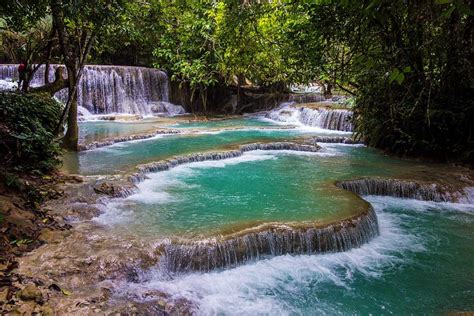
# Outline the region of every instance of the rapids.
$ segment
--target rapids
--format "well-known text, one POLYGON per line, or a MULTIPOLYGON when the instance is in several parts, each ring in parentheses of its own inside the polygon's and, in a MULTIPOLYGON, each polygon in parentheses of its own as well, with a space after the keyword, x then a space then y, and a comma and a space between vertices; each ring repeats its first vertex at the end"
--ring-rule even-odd
MULTIPOLYGON (((71 188, 75 195, 74 205, 64 208, 78 229, 74 238, 64 245, 48 245, 48 254, 39 250, 24 260, 31 274, 37 276, 44 270, 79 296, 68 299, 66 312, 88 313, 87 306, 78 306, 76 300, 99 288, 110 289, 109 308, 139 304, 156 307, 166 300, 166 304, 187 304, 194 314, 205 315, 379 314, 441 314, 474 309, 473 291, 474 283, 474 207, 472 203, 472 174, 465 169, 389 157, 352 139, 349 110, 330 116, 313 107, 301 109, 287 104, 264 115, 222 120, 198 121, 186 116, 151 118, 128 122, 87 120, 80 122, 80 138, 85 151, 64 155, 64 170, 84 176, 84 184, 71 188), (94 191, 102 182, 124 187, 123 196, 107 196, 94 191), (95 211, 82 218, 73 212, 73 208, 95 211)), ((51 209, 63 210, 64 201, 58 201, 51 209)))
POLYGON ((288 102, 282 104, 277 108, 267 113, 266 118, 276 121, 295 124, 299 124, 303 126, 316 127, 323 129, 347 132, 353 131, 352 115, 352 111, 345 109, 333 109, 325 106, 309 107, 304 105, 294 104, 294 102, 288 102))

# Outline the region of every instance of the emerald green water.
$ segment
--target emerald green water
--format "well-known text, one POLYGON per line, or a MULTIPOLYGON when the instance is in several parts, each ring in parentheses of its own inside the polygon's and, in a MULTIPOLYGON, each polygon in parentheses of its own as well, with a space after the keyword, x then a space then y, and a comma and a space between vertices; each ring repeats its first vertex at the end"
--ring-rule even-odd
POLYGON ((84 144, 107 139, 129 135, 151 132, 159 126, 164 119, 161 120, 149 119, 144 120, 127 122, 101 121, 87 121, 79 122, 79 142, 84 144))
MULTIPOLYGON (((184 298, 194 303, 198 314, 293 315, 376 314, 414 315, 437 314, 474 310, 474 206, 425 202, 384 197, 366 197, 377 212, 381 235, 360 248, 343 253, 309 256, 282 256, 243 265, 236 268, 205 273, 192 273, 170 276, 159 268, 143 271, 139 283, 124 283, 115 295, 123 298, 143 296, 144 302, 150 290, 162 291, 177 299, 184 298)), ((434 171, 440 166, 412 162, 389 157, 367 147, 338 145, 323 145, 323 151, 315 154, 284 152, 251 152, 231 160, 194 163, 150 175, 150 179, 139 184, 139 192, 125 199, 117 199, 107 205, 107 210, 96 219, 107 227, 109 233, 148 239, 176 236, 192 238, 237 230, 270 221, 286 222, 331 221, 352 214, 360 202, 349 193, 333 188, 332 183, 337 180, 368 176, 396 176, 434 171)), ((137 142, 129 142, 76 155, 76 171, 85 174, 113 174, 127 171, 137 164, 187 153, 213 150, 259 140, 288 140, 315 132, 297 130, 267 131, 249 129, 206 134, 165 136, 137 142)), ((194 123, 193 128, 212 129, 206 123, 194 123)), ((192 128, 184 122, 173 128, 192 128)))
POLYGON ((399 168, 407 167, 407 163, 391 159, 380 162, 380 156, 372 149, 332 145, 326 148, 320 153, 311 154, 307 153, 267 151, 250 152, 241 157, 226 160, 202 162, 179 166, 170 170, 148 175, 148 179, 138 185, 139 193, 109 205, 112 211, 106 213, 99 219, 105 223, 115 222, 117 229, 129 230, 148 236, 159 236, 204 237, 225 231, 230 232, 252 227, 265 222, 330 222, 336 219, 341 219, 365 210, 365 205, 351 194, 334 186, 333 181, 362 176, 381 175, 389 176, 399 168))
POLYGON ((268 121, 259 120, 251 118, 237 118, 235 119, 214 120, 206 121, 198 121, 184 122, 180 122, 170 125, 170 127, 177 128, 186 128, 209 129, 223 128, 244 127, 257 127, 274 126, 274 124, 268 121))
POLYGON ((100 220, 105 223, 118 220, 117 225, 140 234, 189 237, 208 236, 224 231, 235 231, 252 227, 263 222, 328 221, 350 215, 356 211, 364 210, 363 204, 346 192, 325 184, 331 177, 331 173, 325 171, 320 167, 313 167, 317 157, 267 152, 247 153, 242 157, 227 160, 196 163, 177 167, 168 171, 151 174, 149 179, 138 185, 141 192, 110 206, 114 210, 103 215, 100 220), (314 181, 315 177, 320 177, 319 181, 314 181), (298 183, 293 180, 298 177, 298 183))
POLYGON ((298 315, 440 315, 462 311, 472 311, 474 307, 474 207, 440 204, 380 197, 369 197, 379 219, 380 236, 360 248, 343 253, 309 256, 282 256, 249 264, 232 269, 201 274, 189 274, 170 279, 158 271, 149 271, 143 282, 124 284, 119 296, 126 297, 143 293, 152 289, 170 293, 173 298, 186 298, 198 305, 198 314, 298 315))
POLYGON ((79 143, 85 144, 98 141, 135 134, 142 134, 152 132, 158 128, 189 129, 205 130, 223 128, 252 127, 269 127, 275 125, 270 122, 254 119, 231 119, 221 120, 199 121, 190 121, 190 118, 183 117, 173 118, 164 118, 151 118, 135 121, 106 121, 102 120, 90 121, 85 121, 79 122, 79 143))
POLYGON ((69 172, 89 175, 92 174, 113 174, 122 172, 143 163, 165 159, 173 156, 199 152, 218 150, 225 150, 225 147, 234 146, 240 144, 268 140, 286 140, 294 137, 295 133, 292 131, 238 130, 240 131, 226 131, 216 134, 174 135, 160 135, 155 138, 131 142, 119 143, 111 146, 83 152, 68 157, 66 167, 69 172))

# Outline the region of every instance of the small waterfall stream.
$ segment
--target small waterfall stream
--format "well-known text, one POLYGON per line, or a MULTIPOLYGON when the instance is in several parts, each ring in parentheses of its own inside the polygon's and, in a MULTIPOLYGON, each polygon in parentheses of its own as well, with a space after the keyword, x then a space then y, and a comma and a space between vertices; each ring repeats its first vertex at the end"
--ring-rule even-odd
POLYGON ((242 235, 220 240, 221 239, 206 240, 186 244, 170 243, 164 246, 164 253, 163 264, 168 271, 181 272, 197 271, 206 272, 219 268, 226 268, 233 267, 246 262, 257 260, 271 256, 277 256, 287 254, 319 254, 331 252, 340 252, 359 247, 379 234, 377 218, 373 209, 369 205, 367 212, 346 220, 324 227, 305 227, 293 228, 282 225, 271 225, 259 231, 249 232, 242 235))
POLYGON ((400 198, 405 198, 429 201, 438 202, 456 202, 465 195, 465 192, 453 192, 448 188, 443 187, 439 184, 435 183, 427 183, 408 180, 369 178, 361 178, 361 179, 342 181, 337 182, 336 186, 355 193, 359 195, 375 195, 388 196, 400 198))
POLYGON ((301 124, 305 126, 317 127, 325 129, 349 132, 353 131, 352 115, 353 115, 352 111, 343 109, 331 109, 324 107, 310 108, 302 106, 296 105, 292 102, 285 102, 279 107, 267 113, 265 117, 275 121, 301 124))
MULTIPOLYGON (((167 73, 157 69, 141 67, 97 65, 87 65, 84 70, 83 76, 78 86, 78 105, 93 114, 121 113, 147 115, 158 113, 173 115, 185 113, 184 109, 180 106, 169 103, 169 85, 167 73)), ((18 65, 0 65, 0 80, 17 80, 18 76, 17 71, 18 65)), ((30 85, 37 86, 44 84, 44 75, 45 67, 43 66, 36 73, 30 85)), ((66 100, 66 93, 63 89, 55 95, 61 100, 66 100)), ((49 75, 50 81, 54 81, 54 71, 59 65, 53 65, 49 75)))
MULTIPOLYGON (((310 223, 299 224, 295 226, 271 223, 245 230, 234 234, 202 240, 175 240, 167 242, 160 246, 158 252, 163 254, 162 261, 163 266, 167 271, 180 272, 200 271, 205 272, 220 268, 228 268, 267 257, 288 254, 313 254, 344 251, 359 247, 379 234, 376 214, 370 205, 366 204, 364 211, 344 220, 332 224, 310 223)), ((221 160, 238 157, 249 151, 262 150, 288 150, 310 152, 316 152, 320 150, 320 146, 286 142, 274 142, 272 143, 253 143, 240 146, 236 149, 224 152, 212 152, 179 156, 163 161, 149 163, 138 167, 138 172, 129 177, 129 181, 134 184, 144 181, 149 173, 169 170, 180 165, 195 162, 221 160)), ((133 194, 135 190, 126 190, 118 193, 123 197, 133 194)))

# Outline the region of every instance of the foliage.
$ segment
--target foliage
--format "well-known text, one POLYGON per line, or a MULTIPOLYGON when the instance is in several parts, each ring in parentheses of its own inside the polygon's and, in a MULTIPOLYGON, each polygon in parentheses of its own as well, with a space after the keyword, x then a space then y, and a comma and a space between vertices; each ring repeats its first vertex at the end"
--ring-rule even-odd
POLYGON ((18 0, 14 1, 2 1, 0 4, 0 21, 3 21, 8 28, 15 32, 20 32, 26 29, 30 29, 35 26, 38 21, 44 18, 49 0, 18 0))
MULTIPOLYGON (((313 68, 324 82, 331 83, 356 96, 355 115, 357 132, 372 145, 401 155, 426 156, 433 158, 461 160, 470 163, 474 160, 473 136, 474 103, 473 98, 474 54, 473 35, 474 25, 473 12, 468 1, 458 0, 435 1, 427 0, 413 3, 400 0, 392 1, 385 0, 353 1, 322 0, 315 2, 291 2, 292 9, 309 15, 308 21, 301 30, 309 42, 315 42, 323 47, 323 62, 313 68)), ((292 42, 303 50, 307 42, 292 42)))
POLYGON ((59 163, 60 150, 58 144, 54 141, 53 131, 59 119, 61 111, 61 106, 57 101, 46 95, 8 93, 0 93, 0 121, 1 147, 0 151, 2 159, 1 164, 5 166, 13 167, 18 170, 23 170, 27 171, 38 170, 42 172, 47 172, 56 167, 59 163))
POLYGON ((214 85, 220 81, 228 84, 245 85, 249 82, 256 86, 284 88, 293 83, 307 82, 315 77, 315 73, 307 66, 309 62, 317 63, 321 56, 318 44, 309 46, 302 51, 294 47, 289 38, 302 41, 299 30, 307 20, 307 15, 300 12, 285 10, 285 4, 269 1, 246 3, 230 1, 203 1, 199 2, 189 0, 185 1, 157 1, 156 5, 161 6, 162 20, 166 22, 160 30, 163 32, 154 51, 156 59, 155 65, 167 69, 178 80, 190 81, 192 87, 205 87, 214 85))
POLYGON ((122 0, 83 0, 79 2, 75 0, 50 0, 49 6, 53 22, 54 30, 57 34, 61 55, 67 70, 68 82, 68 98, 64 110, 53 134, 61 135, 66 121, 67 121, 67 130, 63 138, 62 145, 65 148, 76 151, 78 146, 77 101, 77 87, 82 75, 83 70, 92 48, 98 35, 101 35, 106 25, 113 23, 122 10, 124 1, 122 0))
POLYGON ((21 188, 21 182, 17 175, 9 173, 5 173, 3 176, 4 183, 7 188, 18 190, 21 188))
MULTIPOLYGON (((324 86, 328 96, 335 88, 353 96, 357 132, 372 145, 399 154, 474 161, 473 137, 474 23, 472 0, 424 0, 413 2, 401 0, 368 0, 358 1, 336 0, 300 1, 163 0, 136 1, 116 0, 52 0, 44 1, 19 0, 0 5, 0 22, 16 30, 25 30, 34 26, 39 19, 52 13, 54 20, 64 23, 63 31, 68 34, 71 49, 62 52, 62 57, 67 65, 69 56, 77 55, 69 64, 75 64, 82 49, 88 55, 84 39, 97 38, 99 43, 92 51, 93 62, 119 62, 152 66, 166 69, 174 80, 186 83, 204 99, 208 88, 215 86, 263 88, 269 90, 285 90, 290 85, 318 82, 324 86)), ((73 126, 75 118, 70 116, 69 126, 73 126)))
POLYGON ((91 52, 91 59, 94 63, 101 64, 131 65, 150 66, 153 64, 153 53, 154 47, 159 40, 163 31, 164 23, 161 22, 162 16, 161 7, 157 5, 155 0, 145 2, 133 1, 128 1, 123 4, 123 9, 120 13, 116 15, 114 23, 109 23, 103 27, 101 32, 98 36, 97 41, 100 44, 94 46, 91 52))

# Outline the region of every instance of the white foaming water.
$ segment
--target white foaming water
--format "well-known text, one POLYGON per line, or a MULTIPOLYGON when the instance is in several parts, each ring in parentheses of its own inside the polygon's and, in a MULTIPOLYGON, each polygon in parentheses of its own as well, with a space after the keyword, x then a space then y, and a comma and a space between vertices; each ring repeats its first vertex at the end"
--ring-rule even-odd
POLYGON ((151 111, 156 114, 160 114, 168 116, 172 116, 184 114, 186 113, 184 108, 180 105, 176 105, 165 101, 158 101, 160 102, 156 102, 151 105, 151 111))
MULTIPOLYGON (((169 86, 168 77, 166 73, 158 69, 139 67, 104 65, 86 65, 84 69, 83 76, 78 85, 78 105, 86 108, 90 112, 96 114, 126 113, 133 114, 150 115, 154 113, 173 116, 173 115, 184 114, 185 110, 182 106, 169 103, 169 86)), ((0 66, 0 78, 4 84, 0 83, 0 90, 12 88, 10 83, 14 78, 18 78, 18 65, 10 64, 0 66)), ((44 85, 45 66, 41 66, 32 78, 31 87, 44 85)), ((61 90, 55 95, 64 102, 67 98, 66 90, 61 90)), ((51 65, 52 69, 49 73, 50 82, 54 80, 54 72, 61 65, 51 65)))
POLYGON ((460 202, 468 204, 474 204, 474 187, 467 187, 464 189, 465 195, 463 198, 461 198, 460 202))
POLYGON ((94 116, 93 115, 88 109, 87 109, 81 106, 78 106, 78 116, 85 118, 83 119, 88 119, 94 116))
POLYGON ((364 196, 364 199, 368 200, 372 204, 376 204, 380 208, 386 208, 394 205, 404 209, 408 209, 412 211, 421 212, 440 213, 444 215, 454 214, 455 215, 461 213, 470 214, 474 214, 474 204, 466 203, 460 203, 438 202, 426 201, 414 199, 405 199, 387 196, 377 196, 373 195, 371 196, 364 196))
POLYGON ((0 79, 0 91, 15 91, 18 87, 18 83, 14 82, 11 80, 4 80, 0 79))
POLYGON ((266 113, 265 118, 277 123, 295 125, 300 127, 303 131, 324 133, 324 131, 334 133, 352 133, 353 127, 350 118, 352 114, 352 111, 341 109, 330 109, 320 108, 312 109, 297 105, 293 102, 285 102, 275 109, 266 113))
MULTIPOLYGON (((384 273, 400 268, 410 259, 406 258, 413 252, 423 251, 424 247, 421 239, 399 227, 400 219, 395 215, 384 212, 376 206, 380 228, 380 236, 364 246, 347 252, 312 256, 295 256, 287 255, 264 260, 227 270, 201 274, 197 273, 178 275, 173 278, 164 274, 158 269, 151 271, 144 275, 143 282, 138 284, 121 284, 119 295, 138 297, 151 290, 158 290, 170 294, 174 299, 185 298, 198 306, 198 314, 208 315, 223 314, 265 314, 286 315, 300 312, 281 297, 299 297, 301 290, 311 285, 323 290, 328 286, 337 286, 351 291, 354 278, 382 278, 384 273)), ((314 311, 323 313, 343 311, 343 307, 323 302, 314 311)))
POLYGON ((364 144, 355 144, 337 143, 324 143, 320 142, 322 143, 318 143, 318 145, 324 148, 328 148, 335 149, 339 147, 368 147, 364 144))
MULTIPOLYGON (((163 204, 172 203, 177 201, 177 197, 168 192, 175 188, 192 188, 196 186, 188 184, 183 180, 193 175, 198 169, 219 168, 224 168, 227 166, 256 161, 272 160, 277 159, 279 155, 319 156, 331 156, 336 155, 331 153, 310 153, 298 151, 284 150, 280 151, 276 150, 256 150, 258 151, 247 152, 238 157, 221 160, 195 162, 178 166, 168 170, 149 174, 147 179, 137 185, 138 192, 123 199, 118 199, 108 204, 107 211, 96 218, 97 221, 107 225, 130 221, 133 217, 133 212, 129 211, 128 203, 159 204, 163 204)), ((115 151, 118 149, 109 148, 105 150, 115 151)), ((180 199, 185 198, 180 195, 180 199)))
POLYGON ((352 135, 352 132, 333 130, 325 129, 320 127, 314 126, 307 126, 300 122, 285 122, 273 120, 262 115, 253 117, 263 122, 270 122, 270 123, 282 126, 288 126, 295 127, 294 131, 301 133, 308 133, 322 135, 339 135, 337 136, 346 135, 352 135))
POLYGON ((117 142, 106 146, 103 146, 89 149, 86 151, 103 151, 112 152, 116 155, 127 155, 131 153, 133 153, 134 152, 129 150, 125 150, 122 148, 127 148, 131 143, 146 142, 153 141, 157 139, 168 137, 172 137, 181 134, 158 134, 148 138, 129 140, 121 142, 117 142))
POLYGON ((128 197, 127 199, 144 203, 164 203, 172 201, 174 199, 169 194, 164 191, 174 187, 190 186, 184 182, 179 180, 190 176, 194 173, 193 169, 212 168, 223 168, 230 165, 255 161, 259 161, 273 159, 277 159, 274 155, 263 153, 253 153, 246 153, 239 157, 222 160, 195 162, 178 166, 169 170, 154 173, 150 174, 146 180, 137 185, 139 192, 128 197))

